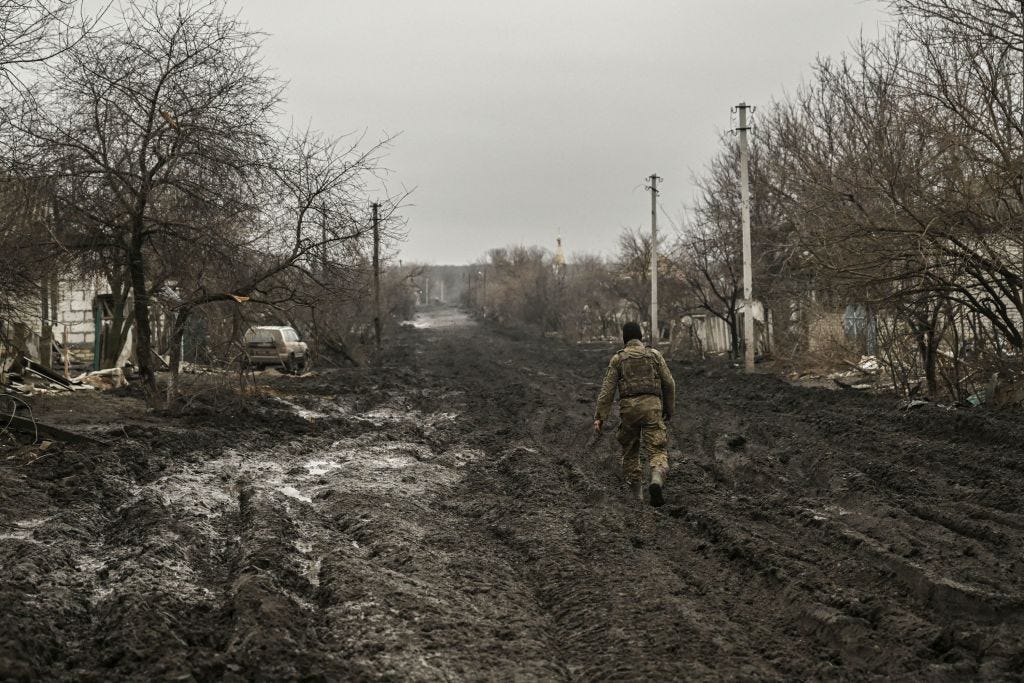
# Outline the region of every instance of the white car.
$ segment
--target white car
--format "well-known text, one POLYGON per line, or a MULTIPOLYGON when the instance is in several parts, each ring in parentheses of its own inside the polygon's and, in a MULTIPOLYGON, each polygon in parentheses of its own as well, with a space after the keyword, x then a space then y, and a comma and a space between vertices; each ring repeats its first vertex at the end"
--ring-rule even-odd
POLYGON ((247 364, 258 369, 273 365, 279 366, 289 373, 300 374, 307 367, 308 351, 307 344, 300 340, 298 333, 290 326, 257 326, 249 329, 244 336, 244 341, 247 364))

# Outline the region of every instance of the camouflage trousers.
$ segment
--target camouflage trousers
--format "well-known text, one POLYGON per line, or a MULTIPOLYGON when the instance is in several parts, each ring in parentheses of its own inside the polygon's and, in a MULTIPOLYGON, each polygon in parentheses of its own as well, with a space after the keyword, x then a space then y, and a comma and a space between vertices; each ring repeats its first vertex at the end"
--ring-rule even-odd
POLYGON ((661 468, 663 472, 668 472, 667 431, 662 416, 662 403, 659 397, 651 395, 619 399, 620 422, 616 437, 622 448, 620 463, 624 477, 629 485, 643 480, 643 457, 652 469, 661 468))

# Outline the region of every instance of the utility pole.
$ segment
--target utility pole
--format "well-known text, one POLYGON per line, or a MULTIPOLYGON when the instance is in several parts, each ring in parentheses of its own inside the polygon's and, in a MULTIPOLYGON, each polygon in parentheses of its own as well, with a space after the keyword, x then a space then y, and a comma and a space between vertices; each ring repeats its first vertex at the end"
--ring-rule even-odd
POLYGON ((651 251, 650 262, 651 294, 650 323, 651 327, 650 340, 651 347, 656 348, 659 340, 658 315, 658 282, 657 263, 658 251, 657 228, 657 197, 658 193, 657 184, 662 178, 653 173, 648 179, 651 183, 648 187, 651 192, 651 251))
POLYGON ((379 251, 380 244, 379 225, 379 203, 374 202, 371 206, 372 210, 373 246, 373 265, 374 287, 374 325, 376 349, 380 353, 381 345, 380 291, 380 274, 379 251))
POLYGON ((750 208, 749 173, 748 168, 749 164, 747 110, 749 107, 744 101, 738 104, 739 118, 740 154, 740 176, 742 227, 744 335, 745 369, 748 373, 754 371, 754 325, 752 284, 750 208))

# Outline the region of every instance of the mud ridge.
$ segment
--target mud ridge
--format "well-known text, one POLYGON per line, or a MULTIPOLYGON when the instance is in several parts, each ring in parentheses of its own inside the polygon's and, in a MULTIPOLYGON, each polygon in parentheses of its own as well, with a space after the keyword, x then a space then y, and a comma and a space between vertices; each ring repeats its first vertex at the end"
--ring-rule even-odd
POLYGON ((120 393, 85 405, 62 399, 40 409, 52 423, 100 434, 113 446, 67 445, 24 467, 0 467, 0 678, 18 680, 519 680, 1017 680, 1024 660, 1024 462, 1019 455, 1024 429, 1013 417, 924 407, 906 413, 885 397, 793 387, 771 376, 747 376, 725 365, 672 364, 682 396, 671 427, 668 504, 658 510, 633 502, 618 477, 614 438, 589 446, 594 394, 614 345, 577 347, 475 323, 456 311, 435 311, 397 332, 375 366, 266 377, 263 396, 243 404, 218 397, 191 405, 185 417, 149 414, 120 393))

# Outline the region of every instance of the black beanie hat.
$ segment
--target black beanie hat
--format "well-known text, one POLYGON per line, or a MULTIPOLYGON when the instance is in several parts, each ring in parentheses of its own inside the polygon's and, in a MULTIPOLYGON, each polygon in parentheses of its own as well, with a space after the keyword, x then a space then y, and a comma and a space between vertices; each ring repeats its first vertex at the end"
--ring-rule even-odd
POLYGON ((643 333, 640 325, 636 322, 628 322, 623 325, 622 329, 623 343, 627 343, 631 340, 643 340, 643 333))

